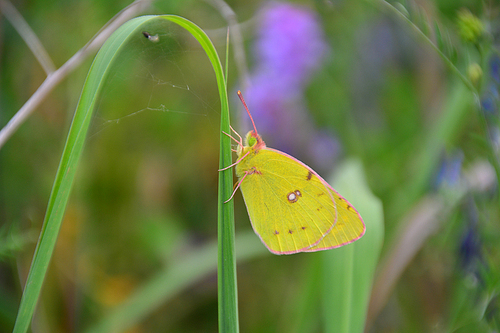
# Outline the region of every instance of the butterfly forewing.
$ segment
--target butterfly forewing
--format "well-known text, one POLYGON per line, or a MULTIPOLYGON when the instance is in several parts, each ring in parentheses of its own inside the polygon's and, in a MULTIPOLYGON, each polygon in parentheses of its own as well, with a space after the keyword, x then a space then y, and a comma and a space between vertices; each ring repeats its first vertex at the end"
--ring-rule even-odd
POLYGON ((241 178, 246 171, 247 175, 240 186, 254 230, 273 253, 282 254, 288 254, 306 251, 319 245, 323 246, 322 240, 334 228, 337 218, 334 196, 327 183, 306 165, 286 154, 268 148, 259 150, 245 158, 236 167, 237 175, 241 178))

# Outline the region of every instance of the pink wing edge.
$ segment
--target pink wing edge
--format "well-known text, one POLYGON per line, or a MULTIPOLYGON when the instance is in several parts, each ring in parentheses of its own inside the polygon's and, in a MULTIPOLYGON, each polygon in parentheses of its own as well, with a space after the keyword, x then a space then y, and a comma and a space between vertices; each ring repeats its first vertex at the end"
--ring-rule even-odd
MULTIPOLYGON (((292 159, 302 165, 318 178, 322 183, 324 185, 334 192, 340 197, 348 204, 354 209, 363 225, 363 232, 356 238, 348 242, 333 246, 329 247, 319 248, 313 248, 317 245, 332 231, 336 224, 338 216, 336 218, 335 223, 333 223, 331 228, 316 242, 308 247, 295 250, 291 251, 275 251, 270 248, 263 240, 259 233, 257 233, 254 227, 250 217, 249 217, 252 227, 254 231, 259 237, 261 241, 268 249, 271 253, 278 255, 286 255, 298 253, 303 252, 315 252, 319 251, 332 249, 340 247, 351 243, 361 238, 365 234, 366 230, 366 226, 361 216, 351 203, 342 196, 327 182, 317 173, 310 167, 301 161, 288 154, 272 148, 267 147, 263 148, 277 153, 292 159)), ((331 200, 334 200, 333 195, 331 200)))

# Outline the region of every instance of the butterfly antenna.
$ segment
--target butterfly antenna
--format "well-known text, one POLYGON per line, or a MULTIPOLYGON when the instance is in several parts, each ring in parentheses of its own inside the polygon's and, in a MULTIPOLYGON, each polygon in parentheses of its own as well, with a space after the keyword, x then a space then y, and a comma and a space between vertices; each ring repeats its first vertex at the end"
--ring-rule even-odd
POLYGON ((255 134, 257 135, 257 132, 255 124, 252 116, 250 112, 244 99, 240 90, 238 90, 237 94, 245 108, 251 120, 252 124, 253 125, 255 134))

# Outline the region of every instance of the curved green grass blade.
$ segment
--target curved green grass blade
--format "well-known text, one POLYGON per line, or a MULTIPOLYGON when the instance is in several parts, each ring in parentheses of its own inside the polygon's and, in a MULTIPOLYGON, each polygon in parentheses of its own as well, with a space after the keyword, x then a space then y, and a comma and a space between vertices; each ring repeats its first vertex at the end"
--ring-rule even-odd
MULTIPOLYGON (((193 23, 181 17, 169 15, 163 16, 145 16, 136 18, 127 22, 116 31, 106 42, 98 53, 89 71, 69 132, 54 182, 40 236, 32 261, 15 324, 14 333, 23 333, 27 331, 36 305, 59 232, 76 171, 96 102, 105 80, 114 61, 130 40, 142 32, 144 25, 153 23, 158 20, 169 20, 181 26, 190 32, 200 43, 206 52, 211 62, 215 72, 218 85, 221 103, 221 129, 229 133, 229 116, 226 86, 219 58, 213 45, 204 32, 193 23)), ((234 247, 234 228, 233 207, 232 203, 223 204, 223 198, 230 194, 232 186, 232 173, 230 169, 220 174, 219 191, 219 226, 225 228, 223 232, 219 231, 219 241, 221 233, 224 237, 223 255, 228 255, 232 258, 219 257, 219 261, 233 264, 226 264, 224 274, 233 280, 228 282, 232 285, 232 301, 225 302, 226 306, 233 306, 233 310, 224 310, 224 314, 235 313, 229 316, 233 324, 237 326, 236 300, 235 296, 236 290, 234 247)), ((225 136, 221 134, 221 166, 230 165, 231 161, 230 140, 225 136)))
POLYGON ((108 69, 114 57, 122 46, 126 35, 133 31, 133 25, 141 19, 137 19, 128 22, 118 29, 104 45, 94 60, 85 83, 66 142, 53 186, 41 232, 27 279, 14 329, 14 332, 26 332, 30 323, 57 238, 73 181, 77 165, 83 146, 93 110, 94 105, 108 69))
MULTIPOLYGON (((237 305, 236 262, 234 248, 234 239, 235 235, 234 224, 234 208, 232 200, 227 203, 223 203, 231 196, 233 186, 232 173, 232 169, 220 172, 219 179, 218 204, 218 282, 219 332, 239 332, 237 305)), ((229 137, 221 132, 230 133, 229 120, 229 114, 226 83, 224 78, 221 64, 213 45, 203 31, 185 19, 175 16, 169 16, 169 20, 174 22, 187 29, 200 43, 205 50, 215 70, 221 101, 221 122, 220 155, 219 167, 222 169, 228 166, 232 163, 231 141, 229 137)))

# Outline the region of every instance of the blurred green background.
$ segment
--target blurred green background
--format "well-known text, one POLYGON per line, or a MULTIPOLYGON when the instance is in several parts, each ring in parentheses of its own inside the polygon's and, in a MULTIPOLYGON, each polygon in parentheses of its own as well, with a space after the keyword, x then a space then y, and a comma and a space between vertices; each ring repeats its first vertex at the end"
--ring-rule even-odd
MULTIPOLYGON (((493 169, 498 160, 500 59, 497 54, 500 4, 494 1, 450 0, 392 2, 391 9, 382 1, 319 0, 272 3, 260 1, 227 1, 238 17, 243 38, 244 64, 235 60, 232 43, 229 54, 228 83, 233 127, 243 136, 250 128, 235 93, 241 88, 267 146, 288 151, 329 179, 342 159, 353 157, 361 159, 370 189, 384 204, 385 241, 376 280, 395 267, 395 287, 381 298, 375 311, 371 304, 367 332, 492 332, 499 329, 499 290, 500 268, 498 184, 493 169), (322 46, 300 56, 307 45, 283 56, 283 67, 276 77, 263 77, 264 63, 274 61, 288 45, 272 45, 296 31, 304 31, 294 42, 318 39, 322 46), (286 24, 269 26, 265 12, 287 3, 294 9, 275 21, 292 19, 303 11, 319 26, 320 35, 308 36, 310 25, 298 23, 281 31, 286 24), (415 28, 423 32, 455 67, 451 69, 415 28), (406 249, 413 254, 404 262, 391 262, 391 256, 406 249), (468 88, 454 70, 460 70, 474 89, 468 88), (476 35, 469 19, 482 23, 476 35), (306 73, 293 73, 303 60, 306 73), (247 76, 241 71, 242 65, 250 68, 247 76), (478 179, 484 179, 485 186, 478 189, 478 179)), ((157 43, 139 35, 114 68, 98 104, 55 251, 33 322, 33 332, 86 332, 153 277, 216 241, 219 128, 219 99, 212 67, 194 38, 172 24, 165 24, 157 43)), ((0 332, 11 331, 45 212, 48 198, 68 130, 91 61, 92 56, 63 80, 0 150, 0 332)), ((318 252, 279 257, 268 253, 254 234, 248 244, 263 249, 238 264, 240 326, 242 332, 322 332, 318 301, 304 304, 304 294, 314 281, 318 252)), ((105 23, 131 2, 123 1, 52 1, 22 1, 12 2, 42 42, 57 68, 89 41, 105 23)), ((211 272, 178 289, 126 332, 217 332, 217 280, 214 266, 211 272)), ((13 26, 2 16, 0 26, 0 126, 4 126, 45 79, 45 73, 13 26)), ((154 1, 143 14, 176 14, 188 18, 207 32, 224 61, 227 23, 219 8, 210 1, 154 1)), ((235 196, 236 234, 245 236, 252 231, 240 193, 235 196)))

